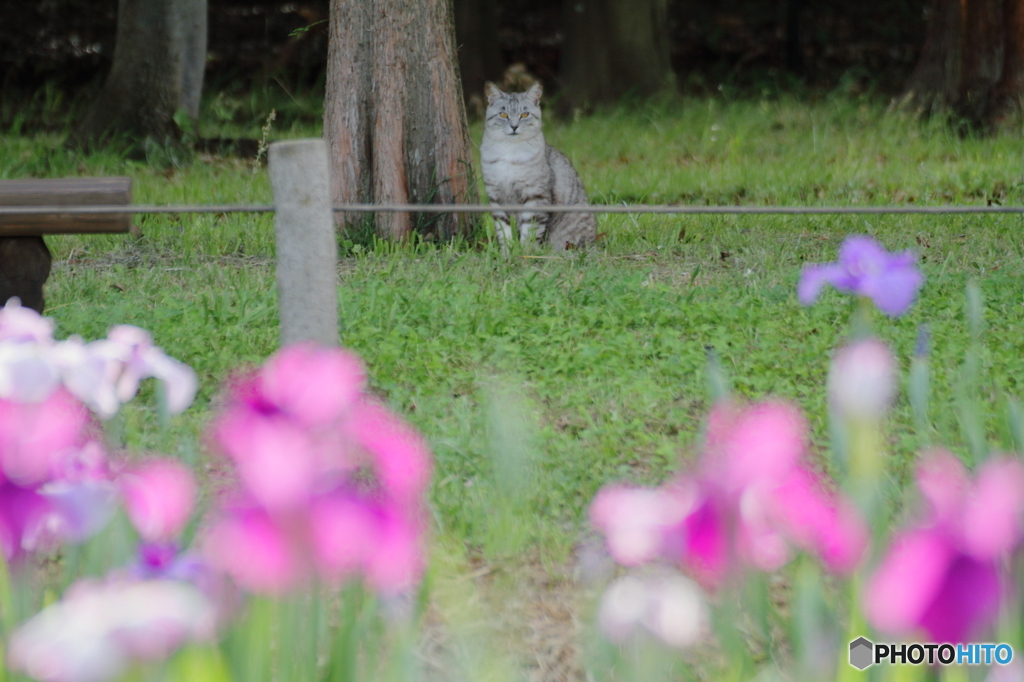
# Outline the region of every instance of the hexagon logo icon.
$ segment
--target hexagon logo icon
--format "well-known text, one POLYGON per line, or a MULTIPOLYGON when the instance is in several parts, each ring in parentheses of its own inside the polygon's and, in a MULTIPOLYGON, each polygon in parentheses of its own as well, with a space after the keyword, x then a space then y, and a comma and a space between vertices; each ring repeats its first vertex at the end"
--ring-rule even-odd
POLYGON ((849 664, 859 670, 863 670, 873 664, 873 643, 862 636, 850 642, 849 659, 849 664))

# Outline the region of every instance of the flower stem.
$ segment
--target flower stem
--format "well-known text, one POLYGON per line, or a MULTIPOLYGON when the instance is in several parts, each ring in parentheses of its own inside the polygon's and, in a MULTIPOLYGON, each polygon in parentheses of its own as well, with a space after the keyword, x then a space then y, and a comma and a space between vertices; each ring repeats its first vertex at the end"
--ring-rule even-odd
POLYGON ((868 338, 872 336, 873 318, 875 308, 871 299, 866 296, 859 296, 858 302, 851 319, 851 334, 854 341, 868 338))
POLYGON ((941 676, 942 682, 969 682, 970 678, 967 667, 962 665, 951 665, 942 667, 941 676))
POLYGON ((874 526, 879 501, 880 481, 884 467, 882 430, 876 421, 863 419, 855 420, 851 419, 847 423, 848 427, 849 479, 850 491, 856 503, 868 522, 874 526))
POLYGON ((868 628, 860 608, 862 585, 862 578, 859 572, 851 577, 849 584, 849 623, 846 635, 840 646, 840 652, 836 676, 836 682, 863 682, 865 674, 849 663, 849 643, 868 633, 868 628))

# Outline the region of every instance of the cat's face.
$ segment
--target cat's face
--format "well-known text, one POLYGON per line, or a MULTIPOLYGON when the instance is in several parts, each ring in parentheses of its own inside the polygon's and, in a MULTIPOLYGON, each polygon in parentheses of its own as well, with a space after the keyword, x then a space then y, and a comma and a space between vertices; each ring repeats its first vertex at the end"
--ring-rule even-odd
POLYGON ((489 133, 502 135, 512 139, 529 139, 537 136, 541 131, 541 113, 539 102, 542 92, 542 86, 537 82, 524 93, 506 93, 497 88, 493 83, 486 83, 485 90, 488 104, 486 111, 486 128, 489 133))

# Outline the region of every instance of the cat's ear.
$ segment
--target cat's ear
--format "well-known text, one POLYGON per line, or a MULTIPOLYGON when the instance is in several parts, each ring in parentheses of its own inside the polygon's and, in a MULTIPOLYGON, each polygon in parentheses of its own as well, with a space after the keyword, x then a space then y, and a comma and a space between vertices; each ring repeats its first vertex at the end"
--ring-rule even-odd
POLYGON ((533 84, 525 93, 530 101, 535 105, 538 105, 543 92, 542 84, 538 81, 533 84))
POLYGON ((485 83, 484 89, 488 104, 493 104, 495 100, 503 96, 505 94, 493 83, 489 81, 485 83))

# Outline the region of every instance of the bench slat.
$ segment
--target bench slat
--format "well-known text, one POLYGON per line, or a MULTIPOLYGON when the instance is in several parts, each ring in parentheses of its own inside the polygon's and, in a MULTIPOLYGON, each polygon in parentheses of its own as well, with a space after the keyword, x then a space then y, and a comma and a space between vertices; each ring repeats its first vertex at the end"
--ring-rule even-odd
POLYGON ((59 206, 86 205, 127 205, 132 203, 131 177, 109 177, 103 178, 38 179, 0 180, 0 206, 54 206, 53 214, 19 215, 0 215, 0 236, 23 236, 53 234, 118 233, 134 232, 131 214, 66 215, 59 212, 59 206))

